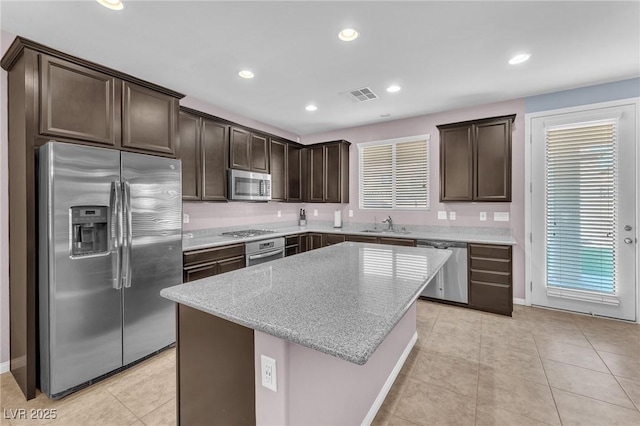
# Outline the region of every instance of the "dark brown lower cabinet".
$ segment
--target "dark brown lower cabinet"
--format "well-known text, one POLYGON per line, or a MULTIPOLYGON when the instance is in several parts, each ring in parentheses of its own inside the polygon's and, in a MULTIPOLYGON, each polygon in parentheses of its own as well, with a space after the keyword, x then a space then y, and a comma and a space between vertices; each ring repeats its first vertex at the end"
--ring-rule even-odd
POLYGON ((378 237, 373 236, 351 235, 346 235, 346 241, 354 242, 371 243, 377 243, 378 241, 378 237))
POLYGON ((285 237, 285 256, 289 256, 294 255, 299 253, 299 235, 291 235, 285 237))
POLYGON ((379 237, 378 240, 378 244, 395 245, 415 247, 416 245, 416 240, 412 239, 403 238, 385 237, 379 237))
POLYGON ((206 249, 187 251, 183 253, 183 282, 189 282, 227 272, 245 267, 244 243, 206 249))
POLYGON ((254 334, 252 329, 231 322, 181 304, 176 304, 177 350, 176 362, 177 366, 177 423, 182 426, 201 425, 256 425, 255 402, 254 334))
POLYGON ((468 259, 469 307, 480 310, 511 316, 513 308, 512 263, 512 247, 503 245, 469 244, 468 259))
POLYGON ((345 235, 343 234, 325 234, 324 237, 324 245, 327 246, 340 243, 345 241, 345 235))

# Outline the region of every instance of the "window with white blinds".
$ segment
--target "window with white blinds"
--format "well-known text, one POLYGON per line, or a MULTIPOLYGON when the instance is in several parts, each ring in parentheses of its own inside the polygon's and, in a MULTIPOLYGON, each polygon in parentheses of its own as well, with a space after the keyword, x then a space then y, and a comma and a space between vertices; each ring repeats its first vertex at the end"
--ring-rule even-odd
POLYGON ((428 137, 422 137, 419 139, 381 142, 359 146, 359 153, 360 165, 359 169, 360 195, 360 209, 417 209, 428 210, 430 201, 429 192, 429 176, 428 137))
POLYGON ((546 129, 546 236, 547 286, 584 291, 611 294, 616 294, 616 253, 617 191, 616 120, 609 120, 546 129))

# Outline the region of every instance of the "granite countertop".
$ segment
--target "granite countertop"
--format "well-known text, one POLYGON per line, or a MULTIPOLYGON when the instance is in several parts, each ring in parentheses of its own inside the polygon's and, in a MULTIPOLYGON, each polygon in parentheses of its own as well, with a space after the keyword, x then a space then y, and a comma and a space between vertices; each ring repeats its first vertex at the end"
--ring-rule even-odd
POLYGON ((160 292, 163 297, 236 323, 321 352, 361 365, 365 364, 379 345, 404 315, 436 273, 451 255, 452 251, 361 243, 345 242, 297 255, 164 289, 160 292))
MULTIPOLYGON (((376 233, 363 232, 364 229, 371 229, 373 225, 364 223, 345 223, 342 228, 334 228, 331 222, 313 222, 304 227, 288 224, 270 224, 248 225, 240 228, 267 229, 276 231, 267 235, 243 238, 237 238, 220 235, 232 228, 225 228, 190 231, 183 232, 183 251, 211 248, 240 242, 241 243, 271 238, 310 232, 342 234, 354 234, 366 236, 378 236, 426 240, 431 239, 435 240, 477 243, 515 245, 516 243, 508 228, 421 226, 406 226, 407 233, 380 232, 376 233)), ((397 225, 396 228, 402 229, 404 225, 397 225)))

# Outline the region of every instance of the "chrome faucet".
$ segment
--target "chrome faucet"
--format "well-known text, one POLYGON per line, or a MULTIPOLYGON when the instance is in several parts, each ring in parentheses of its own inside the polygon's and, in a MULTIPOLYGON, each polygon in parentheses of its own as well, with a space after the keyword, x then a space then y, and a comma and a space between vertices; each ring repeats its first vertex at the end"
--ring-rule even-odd
POLYGON ((381 222, 384 223, 388 223, 389 227, 388 229, 389 231, 393 231, 393 222, 391 217, 389 215, 388 218, 385 220, 381 222))

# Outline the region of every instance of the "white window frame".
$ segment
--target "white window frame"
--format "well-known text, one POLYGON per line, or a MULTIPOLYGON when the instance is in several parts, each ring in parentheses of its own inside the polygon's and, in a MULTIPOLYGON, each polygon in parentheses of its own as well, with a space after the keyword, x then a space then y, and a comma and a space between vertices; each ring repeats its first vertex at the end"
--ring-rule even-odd
POLYGON ((430 211, 431 203, 431 181, 430 164, 431 160, 430 145, 430 134, 422 134, 413 136, 374 141, 357 143, 358 153, 358 184, 359 206, 360 210, 385 210, 408 211, 430 211), (363 191, 362 184, 363 178, 362 174, 363 170, 363 163, 362 149, 368 147, 384 145, 395 145, 400 143, 413 142, 419 141, 426 141, 426 156, 427 154, 426 170, 428 182, 427 183, 427 206, 414 208, 398 207, 381 208, 363 207, 363 191))

